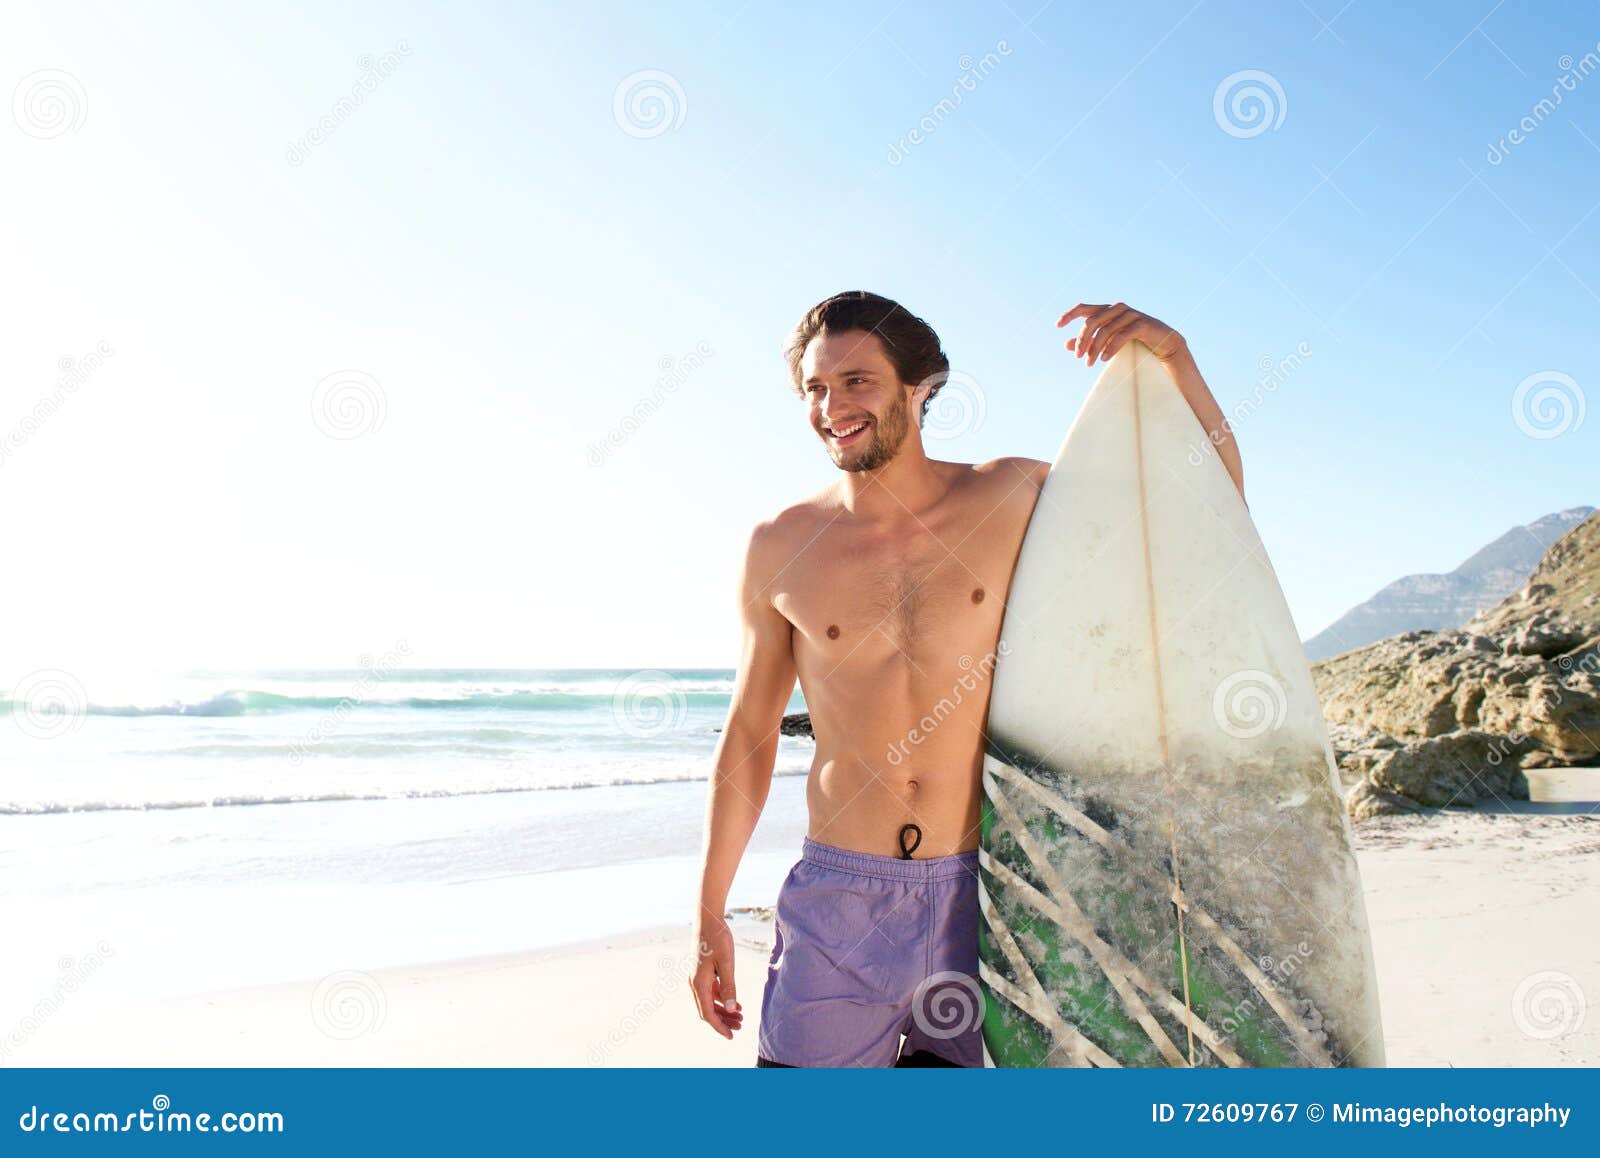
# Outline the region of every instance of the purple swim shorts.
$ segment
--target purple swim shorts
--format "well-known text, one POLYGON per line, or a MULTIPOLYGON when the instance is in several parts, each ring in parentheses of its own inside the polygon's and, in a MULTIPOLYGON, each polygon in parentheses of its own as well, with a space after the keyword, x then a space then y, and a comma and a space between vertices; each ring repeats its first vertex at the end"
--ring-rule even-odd
POLYGON ((983 1003, 978 981, 978 851, 931 858, 907 859, 849 851, 805 839, 802 857, 786 877, 777 899, 776 937, 763 997, 758 1064, 799 1067, 890 1067, 899 1064, 982 1066, 981 1027, 983 1003))

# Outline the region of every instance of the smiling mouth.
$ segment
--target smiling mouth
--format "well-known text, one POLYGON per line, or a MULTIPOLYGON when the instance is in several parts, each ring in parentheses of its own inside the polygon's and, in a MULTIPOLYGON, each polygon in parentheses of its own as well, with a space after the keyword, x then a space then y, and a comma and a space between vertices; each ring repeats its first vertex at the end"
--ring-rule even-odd
POLYGON ((833 445, 842 446, 852 443, 860 438, 869 426, 868 422, 864 420, 837 428, 829 427, 825 428, 833 445))

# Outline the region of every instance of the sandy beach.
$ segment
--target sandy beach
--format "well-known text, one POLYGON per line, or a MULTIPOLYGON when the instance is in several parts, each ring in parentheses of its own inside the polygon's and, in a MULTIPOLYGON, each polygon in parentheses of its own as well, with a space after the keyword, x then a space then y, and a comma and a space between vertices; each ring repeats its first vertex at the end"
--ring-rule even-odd
MULTIPOLYGON (((733 922, 740 944, 739 981, 748 1024, 728 1043, 697 1021, 684 982, 688 964, 686 926, 659 926, 537 951, 329 974, 300 981, 130 1001, 112 1001, 89 986, 11 1036, 4 1061, 11 1065, 751 1066, 770 934, 770 923, 747 910, 733 922)), ((1357 846, 1373 933, 1390 1066, 1575 1066, 1600 1062, 1600 1014, 1586 1007, 1600 991, 1600 940, 1594 932, 1594 899, 1600 888, 1600 816, 1550 813, 1449 812, 1369 821, 1357 826, 1357 846)))

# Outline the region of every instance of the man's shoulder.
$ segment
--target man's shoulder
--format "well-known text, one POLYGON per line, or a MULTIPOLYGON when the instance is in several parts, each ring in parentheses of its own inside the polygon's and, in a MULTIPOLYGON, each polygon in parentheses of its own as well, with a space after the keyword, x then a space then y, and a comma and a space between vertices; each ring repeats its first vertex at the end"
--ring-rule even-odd
POLYGON ((1030 489, 1036 493, 1042 486, 1050 468, 1050 464, 1041 460, 1017 456, 1007 456, 972 465, 973 474, 985 482, 1008 490, 1017 489, 1030 489))
POLYGON ((820 528, 837 515, 840 506, 838 497, 831 487, 786 507, 771 517, 756 524, 749 537, 749 556, 753 563, 779 555, 791 559, 796 550, 814 538, 820 528))

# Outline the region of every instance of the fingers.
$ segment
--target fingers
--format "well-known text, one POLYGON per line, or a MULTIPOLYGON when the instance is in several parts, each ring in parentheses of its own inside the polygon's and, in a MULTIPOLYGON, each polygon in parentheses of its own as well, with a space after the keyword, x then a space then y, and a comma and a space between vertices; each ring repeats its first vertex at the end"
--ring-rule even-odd
POLYGON ((726 1012, 733 1015, 742 1016, 737 999, 735 981, 733 953, 720 951, 715 956, 718 995, 726 1012))
POLYGON ((1106 361, 1132 337, 1147 320, 1145 316, 1137 311, 1130 310, 1122 315, 1111 319, 1097 331, 1089 351, 1088 364, 1093 365, 1096 360, 1106 361))
POLYGON ((742 1026, 743 1014, 737 1000, 733 982, 733 963, 730 955, 704 956, 690 979, 690 983, 697 1011, 701 1019, 727 1040, 742 1026))
POLYGON ((1085 360, 1085 365, 1093 365, 1098 351, 1103 344, 1103 337, 1107 327, 1119 321, 1132 311, 1121 303, 1116 303, 1085 320, 1085 327, 1076 346, 1077 351, 1085 360))
POLYGON ((1076 316, 1081 316, 1085 319, 1083 329, 1076 338, 1067 341, 1066 348, 1085 359, 1086 366, 1093 364, 1096 345, 1099 334, 1107 325, 1116 322, 1129 315, 1140 317, 1139 313, 1119 302, 1108 306, 1077 306, 1064 315, 1058 325, 1062 324, 1076 316))
POLYGON ((1076 318, 1087 317, 1092 314, 1107 309, 1106 305, 1091 305, 1079 303, 1062 315, 1056 324, 1057 328, 1064 326, 1076 318))
POLYGON ((1065 342, 1065 347, 1084 360, 1086 366, 1107 361, 1131 340, 1137 339, 1145 343, 1153 354, 1165 363, 1182 356, 1186 348, 1185 340, 1177 331, 1150 315, 1117 302, 1111 305, 1078 304, 1061 316, 1057 323, 1058 328, 1077 318, 1084 319, 1084 327, 1077 336, 1065 342))
POLYGON ((716 981, 715 990, 719 1007, 718 1012, 723 1023, 731 1030, 737 1030, 742 1024, 743 1015, 733 990, 732 979, 732 962, 727 964, 727 971, 724 975, 719 964, 719 974, 716 981))
POLYGON ((732 1028, 724 1022, 721 1011, 716 1004, 714 967, 710 960, 702 961, 691 979, 691 986, 697 1010, 701 1019, 722 1036, 731 1040, 732 1028))

